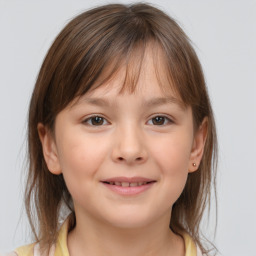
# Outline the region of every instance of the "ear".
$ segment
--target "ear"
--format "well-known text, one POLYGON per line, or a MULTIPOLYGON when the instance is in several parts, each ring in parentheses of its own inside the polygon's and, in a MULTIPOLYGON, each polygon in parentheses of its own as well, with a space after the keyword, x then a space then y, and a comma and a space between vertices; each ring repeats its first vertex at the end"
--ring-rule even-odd
POLYGON ((198 165, 199 166, 204 152, 204 148, 207 136, 208 130, 208 119, 209 118, 205 117, 202 122, 200 126, 196 132, 194 136, 193 146, 192 147, 190 156, 189 171, 190 173, 195 171, 198 169, 198 165))
POLYGON ((61 170, 55 141, 51 132, 48 128, 47 128, 41 123, 39 123, 37 127, 38 132, 42 147, 44 158, 48 168, 51 173, 57 175, 61 174, 61 170))

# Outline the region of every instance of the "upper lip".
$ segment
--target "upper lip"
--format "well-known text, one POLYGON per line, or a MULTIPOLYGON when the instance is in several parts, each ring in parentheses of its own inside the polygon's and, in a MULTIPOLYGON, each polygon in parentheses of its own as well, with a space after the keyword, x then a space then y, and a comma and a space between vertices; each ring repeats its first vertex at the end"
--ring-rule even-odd
POLYGON ((113 178, 110 178, 106 179, 100 181, 102 182, 126 182, 130 183, 145 182, 151 182, 156 181, 156 180, 148 178, 142 177, 111 177, 113 178))

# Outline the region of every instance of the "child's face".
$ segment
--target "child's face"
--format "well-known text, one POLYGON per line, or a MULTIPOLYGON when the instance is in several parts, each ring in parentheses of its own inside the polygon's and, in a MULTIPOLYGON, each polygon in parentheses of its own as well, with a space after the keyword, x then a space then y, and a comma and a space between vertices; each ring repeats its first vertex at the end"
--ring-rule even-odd
MULTIPOLYGON (((45 156, 49 170, 55 174, 63 173, 68 188, 72 196, 77 217, 85 216, 91 220, 109 223, 114 226, 123 227, 139 227, 162 220, 169 221, 172 206, 180 195, 185 185, 188 173, 196 170, 192 163, 200 164, 206 132, 206 128, 202 128, 195 134, 193 130, 192 112, 190 107, 186 108, 179 104, 179 100, 170 90, 168 95, 161 90, 155 72, 151 54, 147 52, 135 93, 126 92, 118 94, 125 74, 121 70, 107 86, 102 86, 88 93, 81 98, 78 103, 61 111, 56 118, 54 140, 49 133, 40 132, 45 156)), ((166 82, 162 74, 162 82, 166 82)))

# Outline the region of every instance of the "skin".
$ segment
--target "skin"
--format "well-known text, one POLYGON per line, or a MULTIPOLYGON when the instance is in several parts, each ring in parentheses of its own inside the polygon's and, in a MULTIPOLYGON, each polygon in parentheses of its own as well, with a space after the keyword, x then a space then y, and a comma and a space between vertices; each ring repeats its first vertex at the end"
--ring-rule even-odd
MULTIPOLYGON (((133 94, 126 91, 119 93, 126 72, 123 68, 107 84, 87 93, 74 104, 71 104, 57 115, 54 135, 42 124, 37 125, 44 152, 44 156, 50 172, 57 175, 62 173, 68 188, 72 196, 76 215, 77 225, 68 235, 68 247, 71 255, 109 255, 113 256, 118 255, 148 256, 159 255, 181 256, 185 254, 184 243, 182 238, 171 231, 169 227, 172 206, 180 195, 185 185, 188 173, 196 171, 202 157, 207 131, 207 122, 206 118, 196 132, 193 128, 192 108, 183 106, 176 95, 170 90, 164 93, 159 84, 155 71, 152 53, 149 48, 146 53, 136 90, 133 94), (137 195, 126 196, 114 193, 100 181, 117 176, 130 177, 138 176, 148 178, 156 181, 149 189, 137 195), (92 114, 101 117, 97 126, 95 118, 91 119, 92 114)), ((168 83, 163 73, 160 77, 163 83, 168 83)))

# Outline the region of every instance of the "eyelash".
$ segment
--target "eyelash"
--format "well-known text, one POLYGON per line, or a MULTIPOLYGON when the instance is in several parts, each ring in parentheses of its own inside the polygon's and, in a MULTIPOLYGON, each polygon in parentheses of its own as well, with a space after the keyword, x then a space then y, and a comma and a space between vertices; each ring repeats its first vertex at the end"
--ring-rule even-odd
MULTIPOLYGON (((105 121, 106 121, 108 125, 110 123, 105 119, 107 118, 105 118, 100 115, 94 115, 89 117, 84 120, 83 119, 83 123, 88 125, 91 126, 99 126, 106 125, 105 121), (93 118, 99 118, 104 121, 103 122, 103 123, 99 125, 94 125, 92 122, 93 118)), ((158 118, 164 118, 164 123, 159 125, 155 125, 156 126, 163 126, 174 123, 174 121, 168 117, 163 115, 157 115, 153 117, 149 120, 152 120, 158 118)), ((150 125, 154 125, 152 121, 152 124, 150 125)))
MULTIPOLYGON (((149 120, 152 120, 158 118, 164 118, 164 124, 158 125, 159 126, 163 126, 174 123, 173 120, 166 116, 162 115, 157 115, 153 117, 149 120)), ((153 123, 152 125, 154 125, 153 123)))
POLYGON ((91 116, 87 118, 84 120, 83 119, 83 123, 91 126, 101 126, 104 124, 100 125, 93 125, 92 122, 93 118, 100 118, 106 121, 107 120, 103 117, 99 115, 95 115, 91 116), (89 123, 90 121, 90 125, 89 123))

